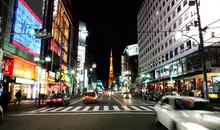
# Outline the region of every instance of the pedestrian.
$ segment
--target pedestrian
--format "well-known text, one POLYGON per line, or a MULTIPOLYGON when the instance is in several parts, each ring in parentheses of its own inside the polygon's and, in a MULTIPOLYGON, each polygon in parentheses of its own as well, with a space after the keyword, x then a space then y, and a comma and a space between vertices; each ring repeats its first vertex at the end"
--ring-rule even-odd
POLYGON ((0 104, 2 107, 4 112, 5 111, 6 113, 8 106, 8 105, 10 101, 10 97, 8 92, 6 91, 4 91, 1 96, 0 99, 0 104))
POLYGON ((35 105, 36 107, 37 103, 39 95, 38 91, 36 91, 35 96, 35 105))
POLYGON ((21 98, 21 94, 22 96, 21 91, 20 89, 15 95, 16 99, 14 103, 14 107, 18 101, 18 106, 20 106, 21 98))

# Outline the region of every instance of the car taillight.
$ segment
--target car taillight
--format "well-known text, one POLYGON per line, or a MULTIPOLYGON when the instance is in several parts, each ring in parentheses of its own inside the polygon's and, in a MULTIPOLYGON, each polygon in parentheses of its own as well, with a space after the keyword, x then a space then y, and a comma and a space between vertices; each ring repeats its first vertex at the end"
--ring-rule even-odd
POLYGON ((46 99, 46 102, 50 102, 50 99, 46 99))
POLYGON ((83 97, 82 100, 85 100, 85 97, 83 97))
POLYGON ((62 98, 58 98, 57 101, 60 101, 58 102, 62 101, 62 98))

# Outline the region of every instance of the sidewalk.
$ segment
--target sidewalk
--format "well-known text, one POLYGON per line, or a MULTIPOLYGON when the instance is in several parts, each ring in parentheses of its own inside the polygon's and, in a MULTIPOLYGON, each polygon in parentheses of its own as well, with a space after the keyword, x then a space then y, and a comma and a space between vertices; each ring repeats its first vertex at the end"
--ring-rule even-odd
MULTIPOLYGON (((27 110, 34 109, 38 107, 38 101, 36 105, 35 104, 35 100, 22 100, 19 107, 17 104, 14 106, 14 103, 9 103, 8 105, 8 109, 7 113, 15 112, 27 110)), ((41 101, 41 106, 39 107, 41 107, 45 106, 45 102, 43 105, 41 101)))

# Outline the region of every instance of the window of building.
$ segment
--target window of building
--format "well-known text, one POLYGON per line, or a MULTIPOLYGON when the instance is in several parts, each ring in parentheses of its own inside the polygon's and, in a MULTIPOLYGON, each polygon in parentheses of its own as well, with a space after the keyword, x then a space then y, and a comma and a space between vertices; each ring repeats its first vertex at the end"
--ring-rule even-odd
POLYGON ((184 20, 186 20, 189 16, 189 12, 187 11, 184 16, 184 20))
POLYGON ((192 45, 191 44, 191 40, 190 40, 188 41, 187 42, 187 49, 191 49, 192 45))
POLYGON ((183 7, 187 4, 187 0, 184 0, 183 3, 183 7))
POLYGON ((179 21, 179 25, 183 24, 182 23, 182 17, 180 17, 178 23, 179 21))
POLYGON ((167 32, 165 32, 164 35, 165 38, 167 36, 167 32))
POLYGON ((165 20, 164 23, 164 27, 166 27, 167 22, 165 20))
POLYGON ((165 5, 165 0, 163 3, 163 8, 165 5))
POLYGON ((179 5, 179 7, 177 8, 177 12, 178 14, 181 10, 181 5, 179 5))
POLYGON ((176 57, 178 54, 178 48, 177 49, 176 47, 174 51, 176 57))
POLYGON ((174 6, 175 2, 175 0, 173 0, 171 4, 171 6, 174 6))
POLYGON ((167 12, 171 11, 170 10, 170 6, 167 7, 167 12))
POLYGON ((161 48, 162 52, 164 48, 164 45, 162 45, 161 48))
POLYGON ((169 15, 168 20, 168 24, 171 20, 171 17, 169 15))
POLYGON ((172 45, 172 37, 169 41, 169 45, 172 45))
POLYGON ((173 51, 171 49, 170 54, 170 58, 173 58, 173 51))
POLYGON ((160 38, 158 38, 157 42, 160 43, 160 38))
POLYGON ((176 14, 175 9, 172 14, 173 19, 174 18, 176 14))
POLYGON ((164 16, 165 18, 166 12, 165 10, 163 14, 164 16))
POLYGON ((167 62, 168 58, 169 60, 169 56, 167 52, 165 56, 167 62))
POLYGON ((173 30, 176 29, 176 23, 174 23, 173 26, 173 30))
POLYGON ((184 50, 184 45, 183 43, 180 47, 181 50, 184 50))
POLYGON ((169 29, 169 33, 171 33, 172 32, 172 28, 170 27, 169 29))
POLYGON ((168 45, 168 44, 166 41, 165 46, 166 49, 168 45))
POLYGON ((160 53, 160 46, 158 49, 158 53, 160 53))

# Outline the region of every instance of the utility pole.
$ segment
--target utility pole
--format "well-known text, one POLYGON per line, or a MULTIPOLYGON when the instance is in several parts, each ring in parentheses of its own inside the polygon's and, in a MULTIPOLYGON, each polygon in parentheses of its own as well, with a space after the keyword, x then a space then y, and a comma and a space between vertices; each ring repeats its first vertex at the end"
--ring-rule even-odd
POLYGON ((206 60, 204 46, 203 34, 202 33, 201 20, 200 16, 199 7, 198 0, 195 0, 196 9, 197 13, 198 21, 198 26, 199 34, 200 44, 199 51, 201 51, 202 59, 202 66, 203 72, 204 82, 203 82, 204 84, 203 89, 205 94, 205 98, 208 99, 209 99, 208 91, 207 76, 206 60))

